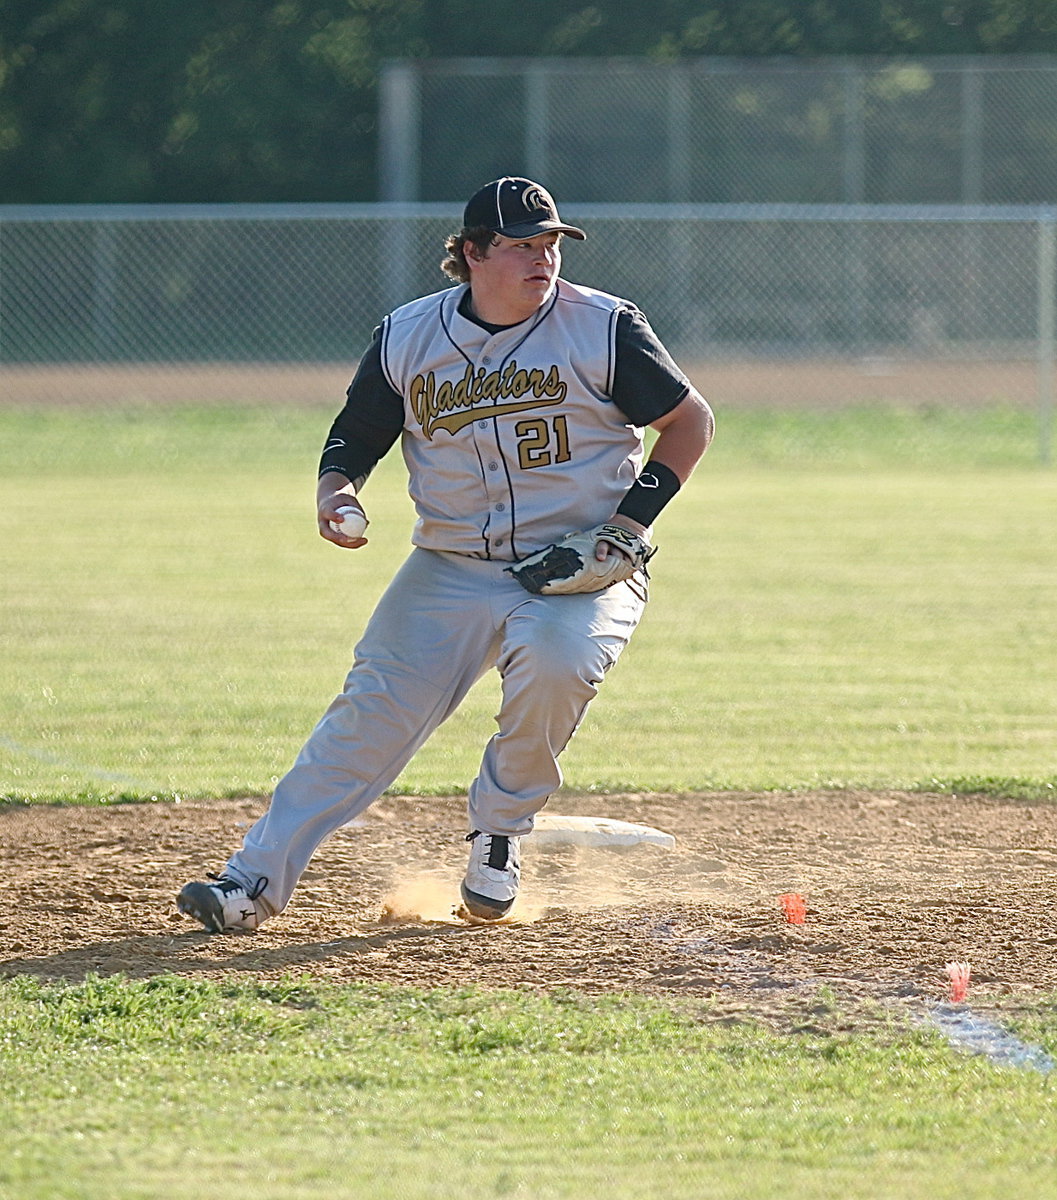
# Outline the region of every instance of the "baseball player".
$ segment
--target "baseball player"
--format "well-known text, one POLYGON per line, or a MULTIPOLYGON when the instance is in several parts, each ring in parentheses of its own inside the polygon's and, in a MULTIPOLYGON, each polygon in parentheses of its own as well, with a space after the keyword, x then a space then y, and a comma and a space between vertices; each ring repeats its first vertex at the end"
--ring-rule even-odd
POLYGON ((502 680, 501 711, 468 794, 469 861, 461 887, 461 913, 472 921, 495 921, 509 914, 519 891, 521 841, 562 779, 558 758, 644 613, 653 522, 691 474, 713 435, 712 413, 631 302, 560 278, 562 239, 584 240, 585 232, 562 221, 548 191, 528 178, 505 177, 486 184, 468 200, 461 229, 447 239, 443 270, 458 284, 404 305, 383 319, 360 363, 322 452, 317 495, 319 533, 338 548, 360 550, 368 539, 340 531, 343 508, 365 515, 360 494, 377 462, 400 440, 417 517, 411 554, 388 586, 363 633, 343 689, 319 721, 262 815, 219 875, 184 886, 177 907, 209 930, 252 929, 285 909, 314 851, 325 838, 376 800, 483 673, 494 668, 502 680), (646 426, 659 433, 648 462, 643 463, 646 426))

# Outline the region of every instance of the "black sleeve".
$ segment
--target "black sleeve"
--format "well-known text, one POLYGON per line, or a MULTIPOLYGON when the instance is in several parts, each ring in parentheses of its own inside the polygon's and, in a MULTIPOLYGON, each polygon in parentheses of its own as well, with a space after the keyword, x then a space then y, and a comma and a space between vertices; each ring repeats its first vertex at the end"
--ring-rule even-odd
POLYGON ((392 389, 381 368, 380 326, 360 361, 356 374, 348 389, 346 403, 332 425, 321 456, 319 474, 334 470, 354 481, 363 481, 397 440, 403 427, 404 409, 402 397, 392 389))
POLYGON ((614 378, 611 398, 633 425, 646 427, 670 411, 685 397, 690 388, 690 382, 658 338, 645 317, 638 309, 627 307, 619 312, 617 318, 614 378))

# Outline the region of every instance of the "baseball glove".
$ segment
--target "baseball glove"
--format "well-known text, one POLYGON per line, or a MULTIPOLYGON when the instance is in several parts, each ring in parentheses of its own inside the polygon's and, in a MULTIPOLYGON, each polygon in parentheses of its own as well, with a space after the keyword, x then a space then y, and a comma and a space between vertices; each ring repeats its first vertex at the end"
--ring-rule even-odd
POLYGON ((591 529, 568 534, 559 542, 553 544, 506 569, 529 593, 546 595, 582 593, 599 591, 626 580, 644 567, 656 551, 647 540, 618 525, 602 524, 591 529), (595 550, 598 542, 604 542, 623 553, 609 554, 602 562, 595 557, 595 550))

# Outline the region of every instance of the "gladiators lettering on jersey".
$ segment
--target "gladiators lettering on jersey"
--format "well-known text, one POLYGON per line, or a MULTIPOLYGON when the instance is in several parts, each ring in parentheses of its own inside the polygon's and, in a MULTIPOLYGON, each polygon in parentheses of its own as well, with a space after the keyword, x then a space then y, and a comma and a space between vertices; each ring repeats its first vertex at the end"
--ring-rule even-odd
POLYGON ((472 422, 479 413, 479 406, 487 405, 490 417, 559 405, 565 400, 568 390, 555 364, 549 370, 520 368, 516 360, 511 360, 502 371, 487 371, 468 364, 462 377, 455 384, 446 379, 438 384, 434 370, 413 376, 409 389, 410 406, 426 437, 432 441, 434 430, 441 429, 453 434, 472 422))

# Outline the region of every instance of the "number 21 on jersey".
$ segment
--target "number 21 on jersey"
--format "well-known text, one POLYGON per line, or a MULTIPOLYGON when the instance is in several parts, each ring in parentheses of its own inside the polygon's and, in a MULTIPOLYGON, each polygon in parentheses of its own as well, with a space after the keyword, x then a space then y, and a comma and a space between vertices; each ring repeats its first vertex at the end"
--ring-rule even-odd
POLYGON ((569 445, 567 418, 563 415, 557 415, 549 420, 545 418, 522 419, 515 424, 515 433, 518 439, 518 455, 520 468, 527 469, 568 462, 571 456, 569 445))

